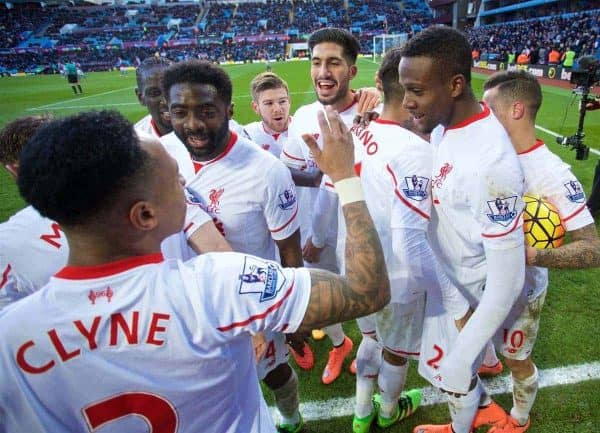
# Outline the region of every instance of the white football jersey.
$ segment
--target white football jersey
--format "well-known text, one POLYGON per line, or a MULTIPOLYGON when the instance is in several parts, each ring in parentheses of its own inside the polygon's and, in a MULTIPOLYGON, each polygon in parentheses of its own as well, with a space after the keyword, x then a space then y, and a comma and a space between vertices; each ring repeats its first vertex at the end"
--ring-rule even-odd
POLYGON ((174 133, 176 132, 172 132, 161 137, 160 136, 160 141, 163 145, 165 149, 170 155, 173 158, 177 161, 179 168, 179 173, 183 176, 187 183, 195 174, 193 163, 190 154, 185 146, 174 133))
POLYGON ((132 431, 242 433, 276 431, 259 388, 250 334, 266 330, 295 332, 303 319, 310 297, 310 275, 306 269, 283 269, 276 263, 236 253, 214 253, 200 256, 187 262, 173 260, 163 261, 161 254, 134 257, 98 266, 62 268, 44 288, 23 300, 5 308, 0 313, 0 432, 83 432, 100 430, 104 433, 132 431))
MULTIPOLYGON (((309 149, 302 139, 302 134, 311 134, 321 149, 323 144, 319 125, 317 113, 326 109, 318 100, 299 108, 294 115, 293 120, 289 126, 288 140, 284 142, 280 158, 287 166, 303 171, 313 171, 318 169, 309 149)), ((313 210, 312 205, 316 202, 317 188, 310 188, 304 187, 299 189, 302 196, 302 203, 306 203, 306 208, 301 207, 302 217, 302 237, 303 241, 311 235, 313 210)), ((358 105, 355 100, 348 108, 340 112, 340 116, 345 125, 350 128, 356 115, 358 105)), ((326 235, 326 243, 335 246, 338 234, 337 219, 334 220, 326 235)), ((324 182, 327 181, 324 175, 324 182)))
POLYGON ((137 133, 141 133, 145 134, 150 135, 156 138, 161 138, 161 135, 153 120, 152 116, 149 114, 144 117, 134 124, 134 128, 137 133))
POLYGON ((31 205, 13 215, 8 221, 0 224, 0 309, 9 304, 31 294, 45 285, 53 274, 67 263, 69 249, 66 237, 57 223, 40 215, 31 205))
POLYGON ((487 274, 484 248, 502 249, 511 248, 524 244, 522 221, 524 178, 516 153, 505 130, 486 105, 482 104, 483 112, 447 130, 439 126, 431 133, 431 142, 436 148, 433 167, 432 188, 434 208, 430 228, 434 248, 447 275, 456 286, 467 290, 470 302, 476 302, 480 299, 487 274))
POLYGON ((432 152, 431 145, 420 137, 394 122, 379 120, 375 120, 366 128, 355 126, 351 129, 355 147, 362 150, 355 153, 363 154, 360 166, 360 176, 365 196, 366 203, 381 241, 392 288, 392 302, 410 302, 422 293, 423 287, 407 287, 405 283, 409 272, 419 272, 409 268, 406 260, 394 253, 394 242, 402 243, 400 239, 394 239, 393 229, 405 229, 427 231, 431 210, 431 191, 432 152))
POLYGON ((275 157, 279 158, 285 142, 288 138, 288 130, 281 133, 274 133, 274 134, 267 132, 262 121, 258 121, 247 124, 244 128, 250 139, 264 149, 272 153, 275 157))
POLYGON ((276 259, 275 241, 289 238, 299 227, 297 216, 298 210, 295 187, 289 171, 277 158, 261 149, 254 143, 238 136, 235 132, 231 132, 231 137, 224 152, 213 160, 204 162, 193 161, 196 174, 187 184, 189 190, 196 194, 196 199, 208 213, 234 250, 270 259, 276 259))
MULTIPOLYGON (((572 172, 569 165, 564 162, 547 148, 542 141, 538 140, 536 145, 525 152, 518 155, 525 177, 525 188, 526 194, 542 196, 553 204, 559 212, 563 224, 568 231, 575 231, 595 222, 586 205, 586 198, 584 190, 581 184, 572 172)), ((529 299, 534 299, 548 287, 548 272, 546 268, 526 266, 525 289, 529 299)))

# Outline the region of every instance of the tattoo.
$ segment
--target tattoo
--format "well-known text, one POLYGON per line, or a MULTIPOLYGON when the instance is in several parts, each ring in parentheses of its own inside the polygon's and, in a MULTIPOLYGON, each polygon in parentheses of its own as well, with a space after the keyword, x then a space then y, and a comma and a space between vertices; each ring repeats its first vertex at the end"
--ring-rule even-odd
POLYGON ((571 232, 572 240, 569 244, 553 249, 538 250, 533 265, 550 268, 577 269, 582 269, 596 267, 600 267, 600 241, 594 224, 590 224, 582 228, 571 232))
POLYGON ((389 282, 383 254, 378 236, 364 201, 346 204, 343 208, 347 231, 345 256, 346 264, 346 276, 340 276, 327 271, 311 269, 312 291, 308 307, 300 329, 306 331, 364 316, 381 309, 389 302, 390 296, 389 282))

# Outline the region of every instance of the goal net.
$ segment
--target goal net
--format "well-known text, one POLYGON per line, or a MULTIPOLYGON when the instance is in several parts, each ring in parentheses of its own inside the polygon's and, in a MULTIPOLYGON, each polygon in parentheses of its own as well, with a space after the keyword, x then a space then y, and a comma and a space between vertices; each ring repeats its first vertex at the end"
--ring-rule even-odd
POLYGON ((380 63, 385 54, 391 49, 395 47, 400 47, 404 45, 408 39, 408 33, 402 33, 400 34, 385 34, 377 35, 373 37, 373 61, 380 63))

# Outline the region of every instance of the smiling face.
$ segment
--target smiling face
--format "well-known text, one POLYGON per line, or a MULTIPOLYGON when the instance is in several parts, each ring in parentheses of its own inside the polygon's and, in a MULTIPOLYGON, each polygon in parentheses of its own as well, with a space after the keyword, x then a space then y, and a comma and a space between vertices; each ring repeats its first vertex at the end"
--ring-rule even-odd
POLYGON ((162 134, 166 134, 172 130, 166 100, 162 92, 161 85, 161 77, 162 69, 155 68, 141 74, 140 78, 140 87, 136 89, 136 94, 141 104, 146 106, 154 122, 162 134))
POLYGON ((400 82, 406 90, 402 106, 407 109, 413 117, 415 126, 420 132, 428 134, 438 125, 449 126, 454 108, 454 100, 452 94, 452 83, 445 78, 439 69, 429 57, 420 56, 418 57, 402 57, 399 66, 399 72, 400 82))
POLYGON ((343 47, 333 42, 323 42, 314 46, 311 55, 311 78, 317 95, 317 99, 324 105, 334 105, 342 101, 350 95, 350 82, 356 75, 357 70, 355 65, 350 65, 343 55, 343 47))
POLYGON ((215 87, 209 84, 185 83, 181 83, 171 86, 169 93, 169 109, 172 125, 176 135, 184 144, 194 159, 200 161, 210 160, 222 153, 226 146, 230 136, 228 125, 231 109, 230 104, 226 104, 219 96, 215 87))
POLYGON ((252 101, 252 106, 254 110, 261 118, 265 126, 272 131, 278 133, 284 132, 288 128, 290 107, 290 100, 287 89, 281 87, 274 89, 270 89, 262 91, 257 95, 257 101, 252 101))

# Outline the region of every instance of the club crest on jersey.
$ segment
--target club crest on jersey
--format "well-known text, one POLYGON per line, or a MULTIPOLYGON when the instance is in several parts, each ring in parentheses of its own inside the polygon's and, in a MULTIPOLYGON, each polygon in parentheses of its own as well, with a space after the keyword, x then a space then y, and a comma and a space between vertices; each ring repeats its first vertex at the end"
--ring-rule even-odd
POLYGON ((208 197, 210 202, 207 207, 208 212, 215 213, 219 213, 220 209, 220 199, 224 192, 224 188, 220 188, 218 189, 214 189, 210 190, 208 197))
POLYGON ((453 167, 450 163, 446 162, 439 170, 439 174, 434 177, 432 181, 432 186, 436 188, 441 188, 442 185, 446 178, 448 174, 452 171, 453 167))
POLYGON ((260 294, 260 302, 272 300, 275 297, 285 282, 285 278, 277 265, 252 257, 246 256, 242 272, 239 276, 240 283, 239 290, 239 294, 260 294))
POLYGON ((493 222, 506 227, 514 220, 517 215, 516 206, 517 196, 512 196, 510 197, 497 197, 495 200, 487 201, 488 206, 491 211, 492 212, 487 214, 488 218, 493 222))
POLYGON ((426 199, 428 194, 427 189, 429 183, 429 179, 425 177, 414 175, 409 177, 405 177, 405 186, 402 190, 405 196, 410 199, 417 201, 422 201, 426 199))
POLYGON ((579 203, 583 203, 585 199, 585 194, 581 185, 579 181, 572 180, 564 184, 564 185, 567 190, 567 198, 572 202, 579 203))
POLYGON ((279 202, 278 207, 283 210, 288 210, 292 208, 293 208, 296 203, 296 197, 293 191, 293 189, 289 188, 291 189, 286 189, 283 193, 279 194, 279 202))
POLYGON ((104 297, 106 298, 108 303, 110 303, 111 299, 114 295, 114 291, 109 286, 105 289, 96 291, 92 290, 91 289, 88 295, 88 299, 89 299, 92 305, 95 305, 97 299, 104 297))

